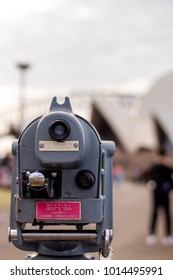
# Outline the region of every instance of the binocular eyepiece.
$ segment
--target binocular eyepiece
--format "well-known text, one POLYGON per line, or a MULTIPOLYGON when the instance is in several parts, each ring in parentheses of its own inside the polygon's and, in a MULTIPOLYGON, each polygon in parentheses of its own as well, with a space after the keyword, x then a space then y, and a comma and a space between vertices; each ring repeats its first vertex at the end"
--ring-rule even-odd
POLYGON ((49 131, 51 137, 55 140, 60 142, 65 140, 68 136, 70 133, 70 127, 68 123, 66 121, 62 120, 56 120, 54 121, 50 124, 49 131))
POLYGON ((18 248, 23 250, 34 251, 42 255, 47 255, 60 258, 67 257, 74 257, 90 252, 100 251, 102 256, 108 257, 113 233, 112 216, 112 159, 115 149, 115 144, 110 141, 101 141, 100 137, 95 128, 87 121, 81 117, 73 113, 69 98, 66 97, 64 104, 59 104, 54 96, 48 113, 32 121, 25 129, 20 136, 18 140, 13 143, 12 150, 14 158, 10 222, 9 233, 9 239, 18 248))

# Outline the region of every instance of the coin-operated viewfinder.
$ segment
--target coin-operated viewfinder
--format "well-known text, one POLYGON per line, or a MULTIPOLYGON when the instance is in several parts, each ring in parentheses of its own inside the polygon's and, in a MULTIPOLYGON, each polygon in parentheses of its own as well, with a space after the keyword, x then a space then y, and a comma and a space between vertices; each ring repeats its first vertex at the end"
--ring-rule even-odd
POLYGON ((113 236, 112 213, 112 159, 115 149, 114 143, 110 141, 101 141, 96 129, 87 121, 72 112, 70 101, 66 96, 64 104, 59 104, 54 96, 49 112, 45 115, 36 119, 30 123, 22 133, 18 140, 13 143, 12 150, 14 158, 11 206, 9 234, 9 239, 17 248, 28 251, 36 251, 37 255, 62 259, 65 258, 79 258, 90 252, 100 252, 100 258, 109 258, 111 250, 110 245, 113 236))

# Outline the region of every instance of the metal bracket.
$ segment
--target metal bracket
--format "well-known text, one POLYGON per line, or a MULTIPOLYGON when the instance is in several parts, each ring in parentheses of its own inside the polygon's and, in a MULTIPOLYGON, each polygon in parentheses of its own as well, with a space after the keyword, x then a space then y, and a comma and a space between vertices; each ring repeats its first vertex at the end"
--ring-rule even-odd
POLYGON ((112 260, 113 258, 113 251, 112 247, 109 247, 109 253, 107 257, 104 257, 101 251, 100 250, 99 256, 99 260, 112 260))
POLYGON ((112 259, 113 253, 113 249, 109 246, 112 240, 113 232, 114 231, 106 229, 104 232, 103 239, 103 245, 101 250, 100 251, 99 255, 99 259, 112 259))

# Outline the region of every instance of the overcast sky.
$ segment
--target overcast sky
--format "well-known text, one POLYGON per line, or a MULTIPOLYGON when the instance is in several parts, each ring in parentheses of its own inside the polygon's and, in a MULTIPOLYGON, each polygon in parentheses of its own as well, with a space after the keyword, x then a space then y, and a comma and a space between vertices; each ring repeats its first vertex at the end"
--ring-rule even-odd
POLYGON ((159 77, 173 70, 173 0, 167 0, 4 0, 0 0, 0 95, 6 87, 17 88, 18 80, 18 71, 15 65, 19 62, 29 62, 32 66, 27 74, 27 85, 30 90, 45 90, 49 91, 64 88, 74 89, 97 88, 112 88, 123 85, 133 90, 132 84, 141 89, 159 77))

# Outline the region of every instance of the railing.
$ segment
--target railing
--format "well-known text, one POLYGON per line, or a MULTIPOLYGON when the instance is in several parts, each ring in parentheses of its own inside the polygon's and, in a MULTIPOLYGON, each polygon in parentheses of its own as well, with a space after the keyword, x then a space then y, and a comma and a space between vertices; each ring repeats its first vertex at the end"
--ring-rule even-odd
MULTIPOLYGON (((49 97, 44 99, 41 96, 39 99, 32 101, 26 103, 24 107, 23 114, 21 114, 21 111, 16 107, 8 109, 4 109, 0 111, 0 136, 8 134, 10 126, 22 131, 24 127, 28 124, 34 119, 48 112, 53 94, 50 98, 50 94, 49 97), (24 116, 21 121, 21 115, 24 116)), ((141 98, 129 95, 118 95, 117 92, 113 91, 108 92, 104 91, 88 91, 82 90, 84 91, 72 91, 68 94, 67 94, 70 98, 73 112, 81 116, 90 121, 91 117, 92 101, 94 97, 101 98, 105 97, 110 98, 115 95, 118 99, 120 104, 124 109, 129 110, 136 107, 138 108, 141 101, 141 98)), ((64 98, 61 94, 60 98, 60 102, 64 103, 63 102, 64 98)))
MULTIPOLYGON (((48 112, 50 106, 51 98, 47 98, 45 99, 41 99, 32 101, 25 104, 23 112, 23 119, 21 119, 21 112, 18 107, 11 108, 7 108, 0 111, 0 137, 9 133, 9 129, 12 127, 20 131, 22 131, 24 127, 36 118, 48 112)), ((82 98, 79 96, 73 96, 73 94, 70 98, 72 106, 72 110, 77 114, 89 120, 90 119, 91 107, 91 97, 87 96, 82 96, 82 98)))

